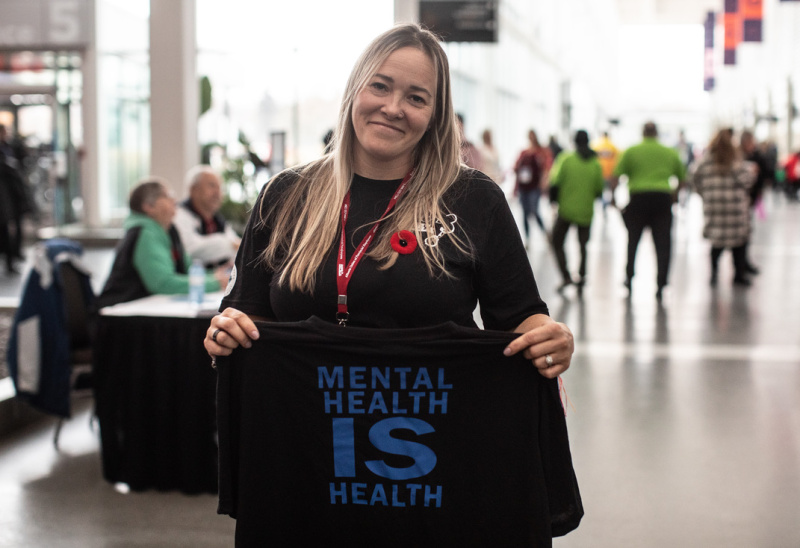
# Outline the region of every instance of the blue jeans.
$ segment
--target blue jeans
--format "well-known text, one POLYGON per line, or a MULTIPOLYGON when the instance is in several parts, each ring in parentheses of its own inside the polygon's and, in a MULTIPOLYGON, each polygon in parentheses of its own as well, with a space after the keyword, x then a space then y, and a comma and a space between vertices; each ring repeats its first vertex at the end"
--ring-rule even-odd
POLYGON ((545 231, 544 223, 539 213, 539 202, 542 194, 541 189, 537 188, 533 190, 520 190, 520 200, 523 211, 523 227, 527 238, 530 234, 530 230, 528 221, 528 217, 532 214, 535 218, 537 223, 542 230, 545 231))

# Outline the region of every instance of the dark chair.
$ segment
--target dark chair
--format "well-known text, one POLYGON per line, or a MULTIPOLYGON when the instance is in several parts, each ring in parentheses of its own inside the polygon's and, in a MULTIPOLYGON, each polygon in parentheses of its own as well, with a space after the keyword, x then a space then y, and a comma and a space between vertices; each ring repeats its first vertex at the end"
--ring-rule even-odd
POLYGON ((54 437, 54 444, 58 449, 58 441, 63 420, 71 416, 71 397, 74 391, 91 394, 91 386, 92 336, 94 297, 87 272, 81 263, 82 247, 76 242, 65 239, 53 239, 42 242, 35 247, 33 265, 23 290, 12 328, 7 351, 7 363, 18 397, 42 412, 60 417, 54 437))
MULTIPOLYGON (((94 311, 90 309, 93 295, 86 295, 87 287, 84 278, 84 274, 80 272, 69 262, 62 262, 59 266, 61 275, 65 312, 66 327, 69 335, 69 361, 71 369, 70 382, 70 391, 80 397, 91 397, 93 388, 92 377, 92 372, 94 317, 94 311)), ((53 440, 54 448, 59 449, 58 441, 65 417, 59 417, 53 440)), ((93 423, 94 414, 90 419, 90 427, 93 423)))

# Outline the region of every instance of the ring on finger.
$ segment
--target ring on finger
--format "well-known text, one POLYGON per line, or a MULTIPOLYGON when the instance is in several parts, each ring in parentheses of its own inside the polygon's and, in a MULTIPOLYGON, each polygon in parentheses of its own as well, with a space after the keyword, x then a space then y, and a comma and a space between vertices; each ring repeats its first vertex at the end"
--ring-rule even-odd
POLYGON ((548 367, 552 367, 554 365, 554 361, 551 355, 550 354, 546 354, 545 357, 545 362, 548 367))
POLYGON ((217 337, 221 330, 222 329, 217 328, 212 334, 211 338, 213 342, 217 343, 218 345, 217 337))

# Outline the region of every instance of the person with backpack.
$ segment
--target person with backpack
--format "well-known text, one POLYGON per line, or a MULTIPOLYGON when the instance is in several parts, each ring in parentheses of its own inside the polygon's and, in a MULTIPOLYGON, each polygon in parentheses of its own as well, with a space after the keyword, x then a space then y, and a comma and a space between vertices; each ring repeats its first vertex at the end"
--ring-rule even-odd
POLYGON ((529 146, 520 153, 514 167, 516 178, 515 194, 519 196, 523 211, 523 225, 527 242, 530 235, 530 230, 528 218, 532 215, 543 232, 547 233, 541 216, 539 212, 539 203, 544 185, 552 162, 552 157, 548 148, 540 145, 535 131, 531 129, 528 134, 529 146))

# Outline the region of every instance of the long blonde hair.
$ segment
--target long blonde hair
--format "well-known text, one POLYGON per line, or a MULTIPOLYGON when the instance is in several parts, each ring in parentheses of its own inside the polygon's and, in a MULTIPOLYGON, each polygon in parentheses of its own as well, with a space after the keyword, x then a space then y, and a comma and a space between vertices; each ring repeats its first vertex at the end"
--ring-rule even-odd
MULTIPOLYGON (((443 222, 448 213, 441 203, 441 198, 458 177, 460 169, 460 138, 457 132, 451 92, 448 60, 435 35, 415 24, 401 24, 378 36, 367 48, 354 66, 347 83, 329 153, 306 165, 291 170, 296 180, 287 187, 279 200, 264 199, 257 205, 260 222, 268 225, 272 231, 269 243, 261 256, 268 267, 279 272, 278 284, 288 283, 289 289, 314 293, 317 272, 335 241, 340 227, 340 206, 351 185, 356 136, 352 121, 353 104, 358 94, 392 53, 406 47, 416 48, 426 54, 433 63, 437 81, 435 102, 430 126, 417 145, 414 152, 415 173, 395 209, 386 217, 368 255, 387 269, 393 265, 397 257, 390 244, 391 234, 402 229, 413 231, 418 241, 423 241, 419 231, 423 226, 432 231, 436 221, 443 222)), ((429 273, 448 275, 439 249, 420 245, 429 273)), ((452 234, 453 240, 460 251, 469 255, 469 246, 452 234)))

